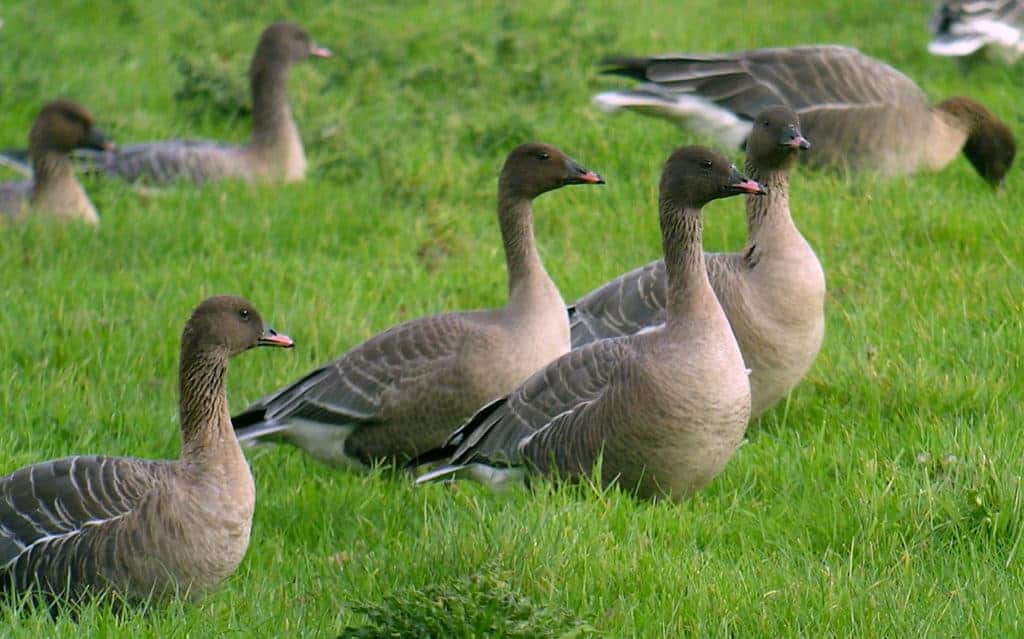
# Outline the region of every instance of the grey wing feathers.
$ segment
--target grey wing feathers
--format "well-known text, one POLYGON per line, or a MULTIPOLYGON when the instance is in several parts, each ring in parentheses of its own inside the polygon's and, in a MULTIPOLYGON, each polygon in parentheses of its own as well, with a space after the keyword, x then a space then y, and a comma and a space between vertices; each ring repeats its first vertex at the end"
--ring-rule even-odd
POLYGON ((121 147, 113 151, 101 151, 79 150, 74 153, 75 159, 87 169, 117 175, 130 181, 142 180, 154 183, 166 183, 181 179, 186 179, 198 183, 211 179, 229 176, 237 173, 239 167, 233 166, 242 159, 237 155, 238 147, 211 141, 172 140, 174 141, 145 143, 121 147))
POLYGON ((0 480, 0 574, 13 575, 17 583, 25 584, 42 572, 47 577, 60 579, 60 570, 82 569, 83 557, 75 556, 74 550, 90 527, 109 525, 133 511, 152 485, 159 462, 111 457, 77 456, 38 464, 24 468, 0 480))
POLYGON ((249 438, 247 427, 261 422, 282 424, 290 419, 304 419, 330 424, 372 423, 382 417, 386 393, 404 381, 419 377, 429 377, 441 361, 456 356, 466 322, 463 314, 446 314, 419 319, 396 326, 360 344, 332 363, 317 370, 291 385, 256 402, 232 420, 240 440, 249 438))
POLYGON ((578 348, 596 340, 633 334, 641 330, 665 322, 666 280, 664 261, 658 260, 626 273, 577 300, 570 308, 570 324, 572 348, 578 348))
MULTIPOLYGON (((765 107, 785 103, 802 115, 820 110, 876 106, 880 104, 913 100, 923 101, 926 97, 911 80, 895 69, 852 48, 836 46, 760 49, 727 54, 692 55, 684 54, 661 56, 647 59, 643 77, 660 91, 701 96, 750 121, 765 107)), ((617 59, 608 59, 613 66, 617 59)))
POLYGON ((20 213, 21 209, 28 200, 31 189, 31 182, 8 182, 0 184, 0 214, 5 214, 10 216, 14 216, 20 213))
POLYGON ((462 439, 449 461, 450 464, 465 464, 483 460, 490 463, 513 464, 521 462, 520 447, 527 438, 578 411, 602 396, 619 364, 632 353, 633 348, 629 340, 613 339, 599 341, 580 349, 574 350, 537 372, 507 397, 485 407, 460 430, 462 439))

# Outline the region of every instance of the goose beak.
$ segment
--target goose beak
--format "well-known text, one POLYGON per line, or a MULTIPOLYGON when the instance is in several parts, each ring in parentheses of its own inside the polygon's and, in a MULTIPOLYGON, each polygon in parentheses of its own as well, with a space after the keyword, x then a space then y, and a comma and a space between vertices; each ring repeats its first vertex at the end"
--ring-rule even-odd
POLYGON ((733 166, 729 185, 726 189, 731 193, 744 193, 756 195, 764 195, 767 191, 764 186, 754 180, 750 179, 743 175, 733 166))
POLYGON ((287 335, 277 333, 273 328, 266 326, 262 335, 257 342, 257 346, 268 346, 286 348, 290 348, 294 346, 293 340, 287 335))
POLYGON ((310 55, 317 57, 324 58, 329 58, 333 56, 332 52, 328 49, 320 46, 315 43, 311 45, 310 51, 310 55))
POLYGON ((98 128, 93 127, 90 131, 88 136, 83 144, 83 147, 103 151, 112 151, 115 147, 113 141, 108 138, 103 131, 98 128))
POLYGON ((806 150, 810 148, 811 144, 804 136, 798 132, 789 132, 780 143, 781 146, 797 150, 806 150))
POLYGON ((567 176, 565 180, 565 184, 605 184, 605 180, 597 173, 584 168, 574 161, 569 159, 567 176))

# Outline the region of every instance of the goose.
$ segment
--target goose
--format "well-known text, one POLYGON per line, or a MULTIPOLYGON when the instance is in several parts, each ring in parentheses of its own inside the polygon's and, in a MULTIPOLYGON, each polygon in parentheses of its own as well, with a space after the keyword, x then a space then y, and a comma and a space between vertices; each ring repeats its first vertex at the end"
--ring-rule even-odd
POLYGON ((254 486, 250 471, 230 426, 225 381, 229 358, 255 346, 292 347, 293 340, 268 328, 250 303, 234 295, 208 298, 194 310, 182 333, 179 382, 180 400, 181 455, 177 461, 82 455, 31 465, 0 479, 0 589, 33 590, 45 595, 74 600, 92 592, 111 591, 129 600, 158 599, 179 596, 195 599, 233 574, 247 549, 254 506, 254 486))
POLYGON ((54 100, 43 106, 34 121, 29 135, 30 159, 34 169, 34 178, 29 181, 0 183, 0 219, 18 220, 31 212, 63 219, 78 219, 96 226, 99 222, 97 211, 75 176, 74 168, 67 154, 74 148, 85 147, 100 149, 112 148, 112 144, 94 124, 93 117, 84 106, 69 100, 54 100))
POLYGON ((304 180, 306 161, 302 144, 287 98, 287 80, 291 66, 311 56, 326 58, 332 55, 330 51, 317 45, 300 25, 282 22, 271 25, 263 31, 253 57, 249 73, 253 103, 253 131, 249 143, 241 146, 211 141, 176 140, 128 145, 115 152, 92 155, 86 160, 103 173, 114 174, 131 181, 143 180, 155 183, 168 183, 185 177, 196 183, 225 178, 290 182, 304 180))
POLYGON ((763 193, 761 185, 745 177, 721 154, 705 147, 694 146, 677 149, 666 162, 660 182, 659 212, 669 291, 665 324, 649 331, 624 337, 595 341, 548 364, 506 396, 480 409, 440 450, 427 452, 412 464, 447 456, 447 463, 416 478, 418 483, 446 478, 469 477, 501 489, 529 472, 569 479, 589 476, 600 458, 600 481, 604 486, 614 482, 643 498, 684 498, 704 486, 720 472, 741 442, 750 415, 750 388, 742 356, 709 282, 702 245, 702 207, 715 199, 743 193, 763 193))
POLYGON ((930 20, 930 28, 933 38, 927 47, 930 53, 940 56, 962 57, 972 55, 982 50, 992 58, 1011 64, 1017 61, 1024 53, 1024 0, 943 0, 937 7, 930 20))
MULTIPOLYGON (((709 279, 731 326, 751 374, 752 418, 760 415, 784 397, 803 378, 818 354, 824 335, 825 276, 819 260, 794 223, 789 208, 789 174, 798 154, 811 145, 800 131, 798 116, 787 106, 768 107, 756 117, 747 144, 745 174, 767 187, 767 195, 746 197, 748 241, 742 253, 706 254, 709 279)), ((586 295, 569 307, 572 347, 578 348, 598 339, 631 334, 664 322, 666 303, 665 261, 659 260, 626 273, 586 295)))
POLYGON ((961 150, 981 177, 994 186, 1000 186, 1015 157, 1015 139, 1010 129, 983 105, 967 97, 952 97, 932 107, 923 91, 909 78, 892 67, 853 48, 838 46, 807 46, 790 48, 773 48, 711 54, 676 54, 646 58, 608 58, 606 73, 625 75, 642 81, 634 90, 602 92, 592 99, 601 109, 611 112, 628 109, 680 122, 718 140, 721 144, 739 148, 749 135, 755 115, 768 106, 788 105, 799 115, 804 132, 816 145, 801 157, 809 166, 865 169, 889 176, 944 168, 961 150))
POLYGON ((509 286, 508 301, 503 308, 441 314, 408 321, 384 331, 290 385, 259 400, 232 419, 240 441, 281 440, 304 449, 315 458, 330 465, 359 469, 378 463, 401 463, 443 443, 448 434, 484 403, 507 393, 534 371, 569 350, 569 327, 563 299, 541 263, 534 237, 532 201, 541 194, 571 184, 604 184, 601 176, 584 168, 560 150, 546 144, 528 143, 515 148, 508 156, 498 180, 497 214, 505 252, 509 286))

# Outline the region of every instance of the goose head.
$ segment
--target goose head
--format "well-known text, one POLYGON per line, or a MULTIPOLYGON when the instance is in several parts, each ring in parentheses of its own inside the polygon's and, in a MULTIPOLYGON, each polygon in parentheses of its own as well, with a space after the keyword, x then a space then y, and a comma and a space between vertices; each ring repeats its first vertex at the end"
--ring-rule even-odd
POLYGON ((65 153, 77 148, 90 148, 98 150, 108 150, 113 148, 113 144, 100 129, 95 126, 93 118, 87 109, 78 103, 68 100, 56 100, 45 104, 37 116, 30 131, 29 140, 30 148, 39 151, 54 151, 65 153))
POLYGON ((257 61, 290 65, 304 60, 311 56, 326 58, 331 57, 332 53, 327 49, 319 46, 310 36, 306 30, 297 24, 285 22, 279 22, 269 26, 263 31, 254 56, 254 67, 257 61))
POLYGON ((1009 127, 983 105, 969 98, 963 97, 952 97, 939 104, 939 109, 951 115, 965 126, 969 134, 963 148, 963 153, 981 177, 993 187, 1000 187, 1015 158, 1016 147, 1015 138, 1009 127))
POLYGON ((766 192, 763 186, 757 182, 746 177, 720 152, 701 146, 687 146, 678 149, 670 156, 663 170, 659 188, 662 202, 672 205, 672 208, 701 208, 711 200, 742 194, 752 194, 761 195, 766 192))
POLYGON ((578 184, 605 184, 604 179, 598 174, 583 167, 559 149, 551 145, 540 143, 526 143, 514 149, 507 158, 499 179, 499 190, 509 194, 532 199, 544 193, 567 185, 578 184))
POLYGON ((788 169, 795 163, 798 153, 810 148, 810 142, 802 135, 797 114, 787 106, 780 105, 767 108, 761 111, 754 120, 751 132, 746 143, 747 155, 752 165, 758 168, 771 170, 788 169))
POLYGON ((290 348, 294 343, 287 335, 279 334, 266 324, 256 309, 245 299, 235 296, 216 296, 204 300, 193 312, 184 330, 182 341, 198 351, 209 351, 226 353, 229 357, 258 346, 268 346, 290 348))

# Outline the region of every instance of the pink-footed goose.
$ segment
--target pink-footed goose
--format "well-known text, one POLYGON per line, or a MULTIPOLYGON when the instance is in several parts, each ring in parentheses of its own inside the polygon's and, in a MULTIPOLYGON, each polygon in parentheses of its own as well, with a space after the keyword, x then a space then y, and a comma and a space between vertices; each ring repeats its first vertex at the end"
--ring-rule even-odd
POLYGON ((230 576, 243 558, 248 545, 255 495, 251 474, 231 427, 225 388, 228 358, 256 346, 292 347, 292 340, 267 327, 256 310, 243 298, 225 296, 206 299, 193 312, 182 334, 179 379, 182 447, 179 461, 93 456, 78 456, 32 465, 0 479, 0 591, 7 587, 72 598, 96 591, 111 591, 132 600, 173 596, 197 597, 230 576))
POLYGON ((287 98, 287 81, 291 66, 311 56, 329 57, 331 52, 317 45, 301 26, 290 23, 275 23, 264 30, 254 53, 249 72, 253 103, 253 131, 249 143, 241 146, 212 141, 175 140, 145 143, 125 146, 112 153, 93 155, 88 159, 97 169, 132 181, 143 180, 155 183, 167 183, 183 178, 198 182, 227 178, 290 182, 304 179, 306 164, 303 146, 287 98))
POLYGON ((75 176, 74 168, 67 155, 72 149, 85 147, 99 149, 111 148, 112 144, 95 125, 91 114, 81 105, 68 100, 56 100, 45 105, 36 117, 29 135, 29 150, 34 176, 31 181, 0 183, 0 219, 4 216, 16 220, 30 214, 47 215, 63 219, 78 219, 94 225, 100 223, 97 211, 75 176))
POLYGON ((954 97, 932 107, 923 91, 903 73, 852 48, 837 46, 807 46, 803 47, 759 49, 721 54, 675 54, 646 58, 609 58, 607 73, 626 75, 642 82, 633 90, 603 92, 593 97, 595 103, 606 111, 628 109, 673 120, 710 135, 725 145, 737 147, 748 137, 755 116, 765 108, 782 104, 790 106, 799 116, 804 132, 815 146, 801 157, 808 165, 866 169, 887 176, 939 169, 950 163, 961 150, 976 170, 990 185, 1000 185, 1015 156, 1015 139, 1009 128, 984 106, 969 98, 954 97))
POLYGON ((928 47, 929 52, 939 56, 962 57, 984 52, 988 57, 1011 64, 1019 60, 1024 53, 1024 0, 943 0, 937 7, 930 21, 930 28, 933 38, 928 47))
MULTIPOLYGON (((760 415, 788 393, 805 376, 820 349, 824 334, 825 277, 818 258, 794 224, 789 207, 789 174, 799 152, 810 145, 800 132, 798 117, 786 106, 768 108, 756 117, 747 144, 745 174, 767 187, 767 196, 747 196, 746 207, 748 242, 742 253, 706 254, 710 282, 731 325, 751 376, 752 418, 760 415)), ((631 334, 665 322, 667 289, 664 261, 658 260, 629 272, 582 297, 569 309, 573 349, 599 339, 631 334)))
POLYGON ((541 262, 533 233, 532 200, 544 193, 571 184, 602 184, 602 177, 583 168, 556 147, 530 142, 511 151, 499 176, 497 212, 507 263, 509 290, 507 305, 499 309, 441 314, 405 322, 367 340, 335 360, 285 388, 258 401, 233 419, 239 440, 283 440, 299 447, 325 463, 358 468, 380 461, 401 463, 443 443, 448 434, 483 404, 510 391, 534 371, 569 350, 569 328, 563 300, 541 262))
POLYGON ((704 147, 684 147, 671 154, 660 180, 659 212, 669 289, 666 323, 650 331, 621 338, 599 340, 561 357, 534 374, 508 396, 486 406, 451 436, 443 449, 422 455, 423 462, 448 453, 448 464, 418 477, 418 483, 449 477, 470 477, 496 486, 521 477, 525 471, 571 479, 591 475, 599 458, 602 484, 616 483, 642 497, 684 498, 705 485, 720 472, 741 442, 750 413, 750 389, 743 360, 726 318, 709 283, 702 245, 702 207, 712 200, 736 194, 762 192, 760 184, 744 177, 722 154, 704 147))

